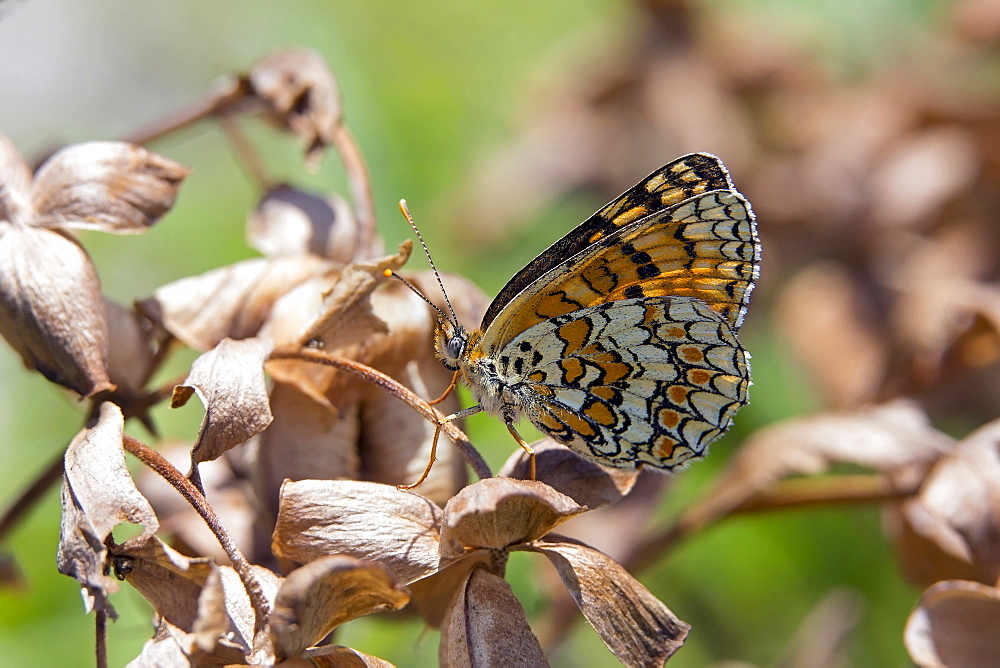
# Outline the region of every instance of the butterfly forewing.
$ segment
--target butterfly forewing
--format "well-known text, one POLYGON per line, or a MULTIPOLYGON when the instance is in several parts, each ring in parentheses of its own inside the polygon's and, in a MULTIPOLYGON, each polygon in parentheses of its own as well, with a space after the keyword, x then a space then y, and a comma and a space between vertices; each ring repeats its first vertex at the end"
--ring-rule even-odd
POLYGON ((698 298, 714 310, 733 328, 738 328, 757 274, 759 250, 753 216, 745 199, 734 190, 722 190, 696 196, 623 227, 553 267, 512 298, 486 332, 483 343, 484 349, 499 349, 517 335, 540 322, 599 304, 624 299, 670 295, 698 298))
POLYGON ((499 293, 483 317, 482 328, 486 329, 509 302, 539 277, 576 254, 639 219, 656 213, 694 196, 710 191, 732 189, 732 184, 726 169, 717 157, 706 153, 694 153, 679 158, 654 172, 601 209, 537 257, 516 274, 499 293))

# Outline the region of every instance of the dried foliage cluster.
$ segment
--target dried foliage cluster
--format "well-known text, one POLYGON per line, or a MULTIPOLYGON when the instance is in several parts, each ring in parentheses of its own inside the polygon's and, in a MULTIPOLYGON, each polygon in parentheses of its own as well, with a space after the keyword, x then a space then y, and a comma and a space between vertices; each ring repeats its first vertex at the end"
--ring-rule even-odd
MULTIPOLYGON (((481 239, 545 203, 543 193, 630 182, 638 156, 656 164, 692 149, 721 152, 757 211, 766 250, 764 273, 748 325, 764 322, 821 389, 826 410, 766 426, 749 436, 707 490, 665 528, 640 532, 669 488, 666 477, 610 473, 551 443, 538 443, 538 482, 525 480, 526 460, 516 453, 495 477, 454 423, 430 477, 413 494, 394 487, 416 479, 426 463, 436 419, 457 406, 453 397, 437 408, 423 401, 447 386, 451 376, 432 356, 433 311, 383 272, 404 266, 411 244, 384 256, 375 225, 367 172, 342 118, 336 85, 324 63, 306 51, 277 52, 219 88, 201 106, 125 142, 70 145, 33 171, 10 143, 0 138, 0 331, 28 366, 89 401, 91 417, 53 471, 62 475, 64 504, 58 570, 77 579, 101 634, 119 579, 139 590, 156 610, 156 634, 131 665, 387 665, 378 658, 330 642, 331 631, 351 618, 406 607, 440 630, 443 665, 544 664, 543 646, 556 645, 580 610, 613 654, 627 665, 662 665, 681 645, 689 629, 632 576, 689 535, 734 514, 828 503, 881 503, 903 574, 926 589, 905 627, 904 643, 916 663, 975 665, 1000 654, 1000 420, 1000 287, 996 252, 1000 243, 1000 99, 967 76, 996 66, 1000 8, 984 0, 956 3, 946 33, 926 37, 920 69, 888 69, 848 87, 784 43, 715 13, 693 12, 685 2, 639 2, 630 39, 580 72, 563 72, 521 140, 481 171, 489 190, 462 196, 480 215, 464 224, 481 239), (139 146, 204 117, 216 117, 257 174, 264 195, 248 222, 248 238, 261 257, 168 284, 129 308, 104 299, 93 264, 70 230, 140 233, 170 209, 187 169, 139 146), (246 114, 263 115, 304 141, 309 165, 333 147, 347 168, 350 200, 270 183, 237 122, 246 114), (147 411, 162 400, 182 406, 195 393, 206 409, 182 473, 162 455, 122 431, 126 418, 154 427, 147 411), (540 641, 504 576, 513 551, 540 553, 560 577, 540 641), (584 533, 589 511, 603 506, 602 531, 617 531, 613 556, 552 531, 569 519, 584 533), (201 352, 186 378, 157 387, 149 382, 180 343, 201 352), (934 426, 938 418, 961 419, 971 433, 958 440, 934 426), (111 530, 123 522, 142 525, 142 534, 117 544, 111 530), (137 483, 126 468, 126 451, 145 465, 137 483), (224 463, 202 479, 199 466, 211 460, 224 463), (482 480, 466 487, 466 462, 482 480), (869 473, 837 473, 846 462, 869 473)), ((460 277, 444 276, 460 318, 474 324, 486 304, 482 294, 460 277)), ((402 273, 432 297, 437 293, 426 273, 402 273)), ((838 638, 809 638, 835 661, 838 638)), ((21 503, 0 524, 12 525, 21 503)))

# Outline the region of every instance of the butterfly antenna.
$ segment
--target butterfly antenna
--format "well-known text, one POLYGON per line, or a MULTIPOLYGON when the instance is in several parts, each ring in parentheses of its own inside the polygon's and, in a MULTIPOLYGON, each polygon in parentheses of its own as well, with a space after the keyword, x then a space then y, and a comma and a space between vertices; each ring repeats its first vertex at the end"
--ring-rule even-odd
MULTIPOLYGON (((458 322, 456 314, 445 289, 440 275, 419 230, 415 224, 412 216, 410 213, 405 199, 399 200, 399 208, 413 230, 425 254, 446 302, 449 311, 451 323, 458 327, 458 322)), ((417 292, 415 288, 393 272, 392 274, 408 285, 413 290, 417 292)), ((446 317, 448 317, 439 307, 432 305, 439 312, 446 317)), ((429 303, 432 303, 426 297, 418 292, 423 299, 429 303)))

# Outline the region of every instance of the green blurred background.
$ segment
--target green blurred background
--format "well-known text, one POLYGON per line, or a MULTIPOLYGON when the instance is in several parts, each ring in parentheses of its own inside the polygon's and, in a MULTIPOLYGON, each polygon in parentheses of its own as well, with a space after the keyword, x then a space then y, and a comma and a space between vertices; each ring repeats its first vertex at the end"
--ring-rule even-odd
MULTIPOLYGON (((395 210, 395 201, 406 196, 442 269, 465 274, 492 295, 519 266, 603 202, 587 195, 562 198, 554 208, 484 248, 450 233, 450 201, 477 163, 505 146, 545 93, 542 78, 630 33, 630 4, 608 0, 514 0, 502 3, 369 1, 272 3, 239 1, 28 1, 0 3, 0 128, 32 159, 59 145, 91 139, 121 137, 200 98, 219 76, 246 70, 265 53, 283 46, 309 47, 323 54, 339 80, 347 119, 370 167, 381 232, 389 248, 411 234, 395 210)), ((919 593, 900 580, 882 535, 876 508, 786 513, 740 518, 699 534, 639 579, 694 629, 673 666, 700 666, 725 662, 775 665, 805 616, 832 591, 846 598, 861 617, 848 651, 853 666, 908 666, 901 639, 903 624, 919 593)), ((257 194, 216 126, 207 122, 158 142, 152 148, 193 168, 174 211, 149 233, 138 237, 84 236, 110 296, 127 304, 163 283, 255 255, 244 243, 244 220, 257 194)), ((92 664, 93 619, 83 615, 77 584, 56 572, 54 559, 59 529, 59 492, 53 488, 6 545, 26 575, 23 591, 0 591, 0 664, 14 666, 92 664)), ((811 53, 830 71, 849 79, 898 58, 911 35, 933 28, 940 2, 929 0, 709 0, 692 5, 721 13, 742 12, 811 53)), ((0 504, 5 506, 63 449, 81 424, 81 405, 24 368, 8 346, 0 348, 0 504)), ((681 475, 672 505, 694 497, 747 433, 776 419, 810 411, 819 405, 809 385, 750 311, 744 342, 754 355, 753 403, 709 459, 681 475)), ((404 666, 436 664, 437 635, 415 621, 401 625, 376 618, 350 623, 337 640, 404 666)), ((313 189, 344 191, 342 171, 332 153, 316 175, 305 175, 295 140, 251 123, 250 130, 278 174, 313 189)), ((109 629, 110 665, 124 665, 151 634, 148 606, 126 586, 113 598, 122 618, 109 629)), ((609 666, 618 664, 584 623, 551 659, 558 666, 609 666)), ((471 419, 468 431, 498 468, 512 446, 499 424, 485 417, 471 419)), ((516 555, 510 576, 530 615, 544 603, 534 587, 535 555, 516 555)), ((180 412, 156 412, 166 439, 191 439, 202 417, 195 404, 180 412)), ((656 163, 638 163, 620 191, 675 155, 665 155, 656 163)), ((708 147, 725 158, 725 147, 708 147)))

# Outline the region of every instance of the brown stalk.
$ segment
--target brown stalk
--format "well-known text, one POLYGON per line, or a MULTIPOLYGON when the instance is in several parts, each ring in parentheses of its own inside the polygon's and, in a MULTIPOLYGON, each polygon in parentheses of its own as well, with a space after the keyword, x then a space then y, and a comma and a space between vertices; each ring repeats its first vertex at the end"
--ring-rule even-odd
MULTIPOLYGON (((637 543, 621 561, 621 565, 633 575, 655 564, 683 540, 734 515, 815 507, 883 503, 903 500, 916 494, 920 486, 917 482, 907 488, 900 488, 883 475, 837 475, 822 477, 797 478, 782 481, 749 497, 726 512, 703 512, 699 504, 692 505, 675 523, 637 543)), ((563 594, 551 605, 548 623, 540 637, 543 647, 551 649, 564 641, 571 627, 580 617, 578 609, 569 595, 563 594)))
POLYGON ((345 167, 354 205, 355 213, 360 235, 360 248, 370 250, 375 233, 375 211, 369 174, 361 152, 352 134, 341 124, 337 128, 333 138, 333 144, 338 152, 345 167))
POLYGON ((246 82, 242 78, 234 79, 227 89, 210 96, 187 108, 178 111, 145 127, 138 130, 124 138, 123 141, 134 144, 143 145, 205 119, 225 113, 231 110, 238 104, 247 98, 248 90, 246 82))
POLYGON ((303 348, 289 349, 277 349, 270 355, 270 359, 295 359, 329 366, 349 372, 387 391, 409 405, 429 421, 441 427, 441 431, 457 446, 476 475, 481 479, 492 477, 492 473, 488 465, 465 434, 452 422, 443 422, 445 416, 413 392, 392 378, 370 367, 352 360, 339 357, 311 348, 303 348))
POLYGON ((255 611, 255 630, 258 632, 265 628, 270 612, 270 607, 259 584, 253 574, 249 563, 242 554, 227 530, 204 497, 186 477, 159 453, 135 438, 125 435, 123 443, 124 449, 157 473, 177 490, 199 514, 216 537, 243 583, 255 611))

